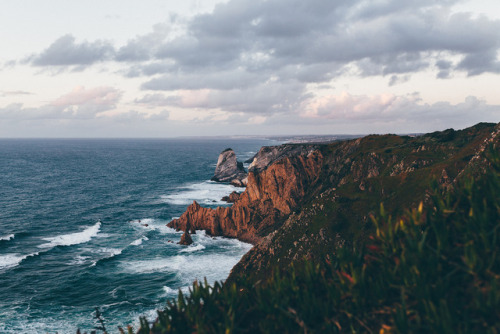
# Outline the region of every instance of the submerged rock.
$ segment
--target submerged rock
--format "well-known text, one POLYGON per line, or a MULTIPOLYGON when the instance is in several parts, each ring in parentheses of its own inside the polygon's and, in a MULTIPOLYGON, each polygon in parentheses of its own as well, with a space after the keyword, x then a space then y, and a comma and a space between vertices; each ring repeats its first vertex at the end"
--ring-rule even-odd
POLYGON ((242 187, 246 186, 247 180, 247 174, 243 166, 243 163, 237 161, 235 152, 229 148, 222 152, 219 156, 217 163, 216 169, 214 175, 211 180, 218 182, 228 182, 236 186, 242 187))

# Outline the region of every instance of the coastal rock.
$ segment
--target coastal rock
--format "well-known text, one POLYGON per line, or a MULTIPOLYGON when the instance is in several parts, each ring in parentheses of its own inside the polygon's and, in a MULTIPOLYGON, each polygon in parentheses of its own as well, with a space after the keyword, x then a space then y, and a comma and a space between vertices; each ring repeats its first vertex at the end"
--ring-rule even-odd
POLYGON ((222 152, 219 156, 216 167, 214 175, 211 180, 218 182, 228 182, 236 186, 242 187, 246 186, 247 178, 247 174, 243 166, 243 163, 237 161, 235 152, 229 148, 222 152))
POLYGON ((273 163, 285 157, 288 157, 300 155, 306 155, 311 152, 317 149, 317 145, 303 145, 285 144, 287 145, 273 146, 266 146, 262 147, 256 155, 252 158, 245 162, 250 163, 249 171, 262 171, 273 163))
POLYGON ((234 191, 228 196, 224 196, 221 200, 229 203, 233 203, 237 201, 239 198, 241 194, 234 191))
POLYGON ((210 235, 234 237, 252 243, 258 242, 261 238, 277 228, 284 220, 299 204, 309 189, 318 179, 322 164, 323 156, 319 150, 310 151, 305 149, 301 154, 284 155, 274 160, 272 164, 263 169, 254 169, 249 173, 247 187, 231 207, 219 207, 215 209, 201 207, 197 202, 193 202, 179 219, 172 220, 167 226, 181 230, 189 228, 204 230, 210 235))
POLYGON ((190 245, 194 242, 193 241, 188 231, 186 231, 181 237, 179 244, 182 245, 190 245))

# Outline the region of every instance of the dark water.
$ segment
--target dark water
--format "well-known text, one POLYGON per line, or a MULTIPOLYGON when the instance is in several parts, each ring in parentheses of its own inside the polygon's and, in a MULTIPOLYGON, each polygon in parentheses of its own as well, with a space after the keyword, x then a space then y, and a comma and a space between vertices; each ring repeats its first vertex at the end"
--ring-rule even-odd
POLYGON ((274 144, 268 141, 243 140, 0 140, 0 333, 20 332, 25 333, 75 333, 77 327, 89 332, 96 324, 93 315, 94 308, 99 307, 111 332, 115 332, 118 325, 137 324, 139 315, 155 316, 155 310, 164 306, 167 298, 175 296, 179 288, 186 290, 193 280, 206 278, 211 282, 226 278, 231 268, 251 246, 234 240, 208 237, 202 233, 193 236, 195 243, 189 247, 177 245, 180 234, 164 226, 174 217, 178 217, 194 199, 206 206, 223 205, 219 199, 236 188, 210 182, 218 155, 224 148, 233 147, 241 161, 252 156, 261 146, 274 144))

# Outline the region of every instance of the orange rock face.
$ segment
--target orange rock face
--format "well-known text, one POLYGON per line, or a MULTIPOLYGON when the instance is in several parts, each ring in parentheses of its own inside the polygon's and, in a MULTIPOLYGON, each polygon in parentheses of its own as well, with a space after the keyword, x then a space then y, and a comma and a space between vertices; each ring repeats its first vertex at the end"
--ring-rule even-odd
POLYGON ((234 237, 244 241, 255 243, 270 232, 276 229, 291 212, 297 208, 309 188, 317 181, 323 162, 323 157, 319 150, 310 150, 297 155, 285 156, 273 162, 264 169, 257 169, 249 171, 247 188, 239 197, 232 207, 219 207, 215 209, 201 207, 198 203, 193 202, 179 219, 172 220, 167 226, 181 230, 191 229, 204 230, 210 235, 234 237))

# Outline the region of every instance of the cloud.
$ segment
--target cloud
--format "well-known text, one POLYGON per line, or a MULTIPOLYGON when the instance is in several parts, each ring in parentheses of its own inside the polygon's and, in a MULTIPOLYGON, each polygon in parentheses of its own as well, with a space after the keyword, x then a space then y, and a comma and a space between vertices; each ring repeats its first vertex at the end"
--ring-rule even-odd
POLYGON ((31 92, 18 90, 16 91, 0 91, 0 97, 15 96, 29 95, 33 95, 33 93, 31 92))
POLYGON ((217 109, 228 112, 242 112, 252 114, 266 114, 281 113, 296 110, 305 99, 311 96, 305 93, 305 88, 303 84, 299 83, 282 84, 278 85, 272 82, 268 82, 242 90, 238 88, 234 89, 214 90, 210 89, 188 90, 181 90, 177 94, 168 96, 161 94, 148 94, 134 102, 154 107, 155 106, 173 106, 188 109, 217 109))
POLYGON ((98 87, 90 89, 85 89, 84 87, 78 86, 71 92, 61 96, 48 104, 35 108, 26 108, 20 103, 14 103, 0 109, 0 118, 6 119, 23 120, 62 119, 92 119, 98 117, 100 113, 115 109, 117 104, 121 98, 123 92, 111 87, 98 87))
POLYGON ((428 128, 428 122, 432 119, 432 127, 437 129, 453 127, 458 128, 469 126, 479 119, 486 121, 497 122, 500 114, 500 106, 494 105, 488 105, 485 101, 473 96, 467 97, 462 103, 452 104, 448 102, 439 102, 432 104, 423 103, 418 93, 401 96, 387 94, 370 96, 366 95, 354 95, 344 92, 337 95, 330 95, 307 100, 303 103, 301 117, 305 119, 317 120, 322 118, 326 122, 330 121, 339 122, 351 122, 359 125, 372 123, 399 122, 409 128, 414 125, 422 129, 428 128))
POLYGON ((97 113, 114 109, 122 96, 122 92, 112 87, 98 87, 88 90, 81 86, 77 86, 73 91, 58 98, 50 103, 50 106, 57 108, 61 110, 61 114, 72 117, 94 117, 97 113))
MULTIPOLYGON (((336 78, 382 77, 389 87, 409 82, 414 74, 431 71, 440 79, 447 80, 457 74, 476 76, 485 73, 500 73, 500 21, 465 13, 457 13, 453 8, 460 0, 335 0, 228 0, 215 6, 214 11, 185 19, 173 16, 154 26, 150 33, 136 36, 116 49, 108 40, 78 41, 71 35, 62 36, 46 49, 30 58, 31 65, 63 68, 84 68, 105 61, 113 61, 124 77, 142 81, 140 88, 145 94, 133 101, 138 108, 172 108, 176 111, 158 117, 183 112, 205 110, 207 114, 220 112, 233 115, 226 120, 270 124, 278 119, 294 123, 290 116, 302 115, 301 121, 349 122, 353 121, 365 124, 366 120, 392 122, 398 121, 421 122, 420 117, 426 117, 427 122, 435 116, 454 122, 452 115, 465 120, 477 119, 482 112, 491 119, 493 107, 473 98, 458 104, 424 104, 418 97, 411 95, 387 95, 370 96, 343 94, 315 97, 313 88, 333 84, 336 78)), ((115 109, 122 92, 101 89, 75 91, 52 102, 46 109, 57 114, 63 112, 66 117, 96 117, 100 112, 115 109)), ((143 117, 133 112, 126 117, 143 117)))
POLYGON ((81 66, 85 67, 101 61, 109 60, 114 53, 114 48, 110 42, 98 40, 93 42, 89 42, 85 41, 81 43, 75 43, 75 37, 69 34, 61 37, 52 43, 47 49, 36 55, 30 57, 29 60, 34 66, 81 66))
POLYGON ((187 20, 171 17, 161 24, 154 25, 151 33, 137 36, 118 49, 113 48, 111 43, 101 40, 77 43, 72 35, 62 36, 45 50, 31 58, 31 64, 38 66, 86 66, 107 60, 131 63, 127 76, 165 76, 146 83, 142 88, 166 90, 185 89, 218 88, 221 84, 215 80, 206 80, 204 88, 198 82, 200 72, 206 76, 222 73, 240 73, 243 87, 256 84, 255 77, 259 77, 261 82, 279 74, 282 81, 296 80, 308 82, 324 83, 339 75, 346 66, 357 66, 361 76, 377 76, 409 74, 433 68, 437 61, 450 61, 445 57, 459 55, 464 59, 454 67, 442 71, 437 77, 446 78, 454 71, 464 71, 472 76, 487 72, 499 73, 497 54, 500 44, 500 21, 488 19, 484 16, 475 17, 467 13, 453 13, 450 8, 459 1, 446 0, 434 1, 387 0, 383 1, 351 0, 328 1, 320 0, 231 0, 217 5, 211 13, 201 14, 187 20), (294 79, 287 70, 293 67, 311 70, 313 75, 298 72, 294 79), (320 75, 319 69, 334 68, 326 75, 320 75), (181 79, 179 85, 169 82, 181 79))

